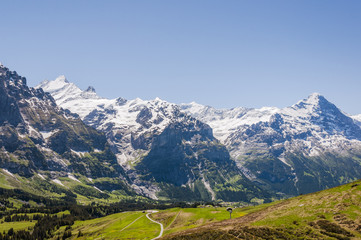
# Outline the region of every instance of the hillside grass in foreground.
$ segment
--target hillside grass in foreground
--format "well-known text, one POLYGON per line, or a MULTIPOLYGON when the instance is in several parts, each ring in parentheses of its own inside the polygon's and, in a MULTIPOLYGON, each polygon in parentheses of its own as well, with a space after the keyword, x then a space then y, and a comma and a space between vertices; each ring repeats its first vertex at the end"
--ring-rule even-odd
MULTIPOLYGON (((83 221, 76 221, 71 229, 72 235, 71 239, 151 239, 159 235, 160 230, 160 226, 152 222, 146 217, 146 213, 139 211, 133 211, 131 212, 126 212, 115 214, 110 215, 105 217, 95 219, 83 221), (80 231, 82 236, 77 237, 80 231)), ((65 231, 65 227, 61 227, 55 235, 54 239, 63 235, 65 231)))
MULTIPOLYGON (((195 208, 176 208, 164 210, 157 213, 152 214, 151 217, 157 221, 161 222, 164 226, 164 235, 188 229, 197 227, 208 223, 213 222, 225 220, 230 218, 229 212, 227 212, 225 207, 219 207, 207 206, 209 207, 195 208)), ((233 208, 232 218, 241 217, 247 213, 240 208, 233 208)))
POLYGON ((288 239, 325 239, 342 240, 361 239, 361 181, 354 182, 330 189, 285 200, 276 202, 265 207, 261 205, 258 211, 254 211, 244 216, 237 219, 211 223, 194 229, 190 229, 183 232, 170 234, 165 239, 181 240, 186 239, 288 239))
MULTIPOLYGON (((134 211, 115 214, 100 218, 83 221, 76 221, 71 229, 72 235, 71 239, 151 239, 159 235, 160 230, 160 226, 150 221, 146 216, 147 212, 144 213, 140 211, 134 211), (82 236, 78 237, 80 231, 82 236)), ((150 217, 155 220, 161 222, 164 226, 164 232, 163 236, 169 234, 204 225, 208 223, 221 221, 229 218, 229 212, 227 212, 225 207, 217 207, 209 206, 202 208, 175 208, 164 210, 151 214, 150 217)), ((242 216, 249 212, 255 211, 258 207, 251 207, 244 210, 240 208, 235 208, 232 214, 232 218, 234 218, 242 216)), ((63 235, 65 231, 65 227, 61 227, 55 235, 54 239, 63 235)))

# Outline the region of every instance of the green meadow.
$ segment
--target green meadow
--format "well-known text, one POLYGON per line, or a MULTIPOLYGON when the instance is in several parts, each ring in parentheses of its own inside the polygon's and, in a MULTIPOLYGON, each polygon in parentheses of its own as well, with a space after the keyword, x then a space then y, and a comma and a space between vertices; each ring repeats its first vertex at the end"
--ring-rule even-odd
MULTIPOLYGON (((160 231, 160 226, 157 224, 150 221, 146 216, 147 212, 137 211, 133 211, 109 215, 105 217, 83 221, 76 221, 71 229, 72 235, 71 239, 151 239, 157 237, 160 231)), ((149 214, 151 218, 163 224, 164 228, 164 235, 204 225, 208 223, 225 220, 230 218, 229 212, 226 211, 226 208, 222 207, 204 206, 206 207, 192 208, 175 208, 158 211, 160 212, 149 214)), ((233 209, 232 218, 240 217, 248 213, 240 208, 233 209)), ((61 227, 55 235, 54 240, 63 235, 65 231, 65 227, 61 227)))

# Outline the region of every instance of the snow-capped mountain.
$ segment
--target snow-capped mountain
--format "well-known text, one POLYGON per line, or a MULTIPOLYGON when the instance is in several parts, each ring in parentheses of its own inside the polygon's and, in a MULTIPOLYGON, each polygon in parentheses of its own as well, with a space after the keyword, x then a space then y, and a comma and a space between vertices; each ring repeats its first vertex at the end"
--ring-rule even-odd
MULTIPOLYGON (((314 155, 319 151, 323 152, 327 147, 328 150, 337 149, 346 142, 354 140, 358 141, 361 140, 361 130, 352 119, 344 114, 335 106, 318 93, 314 93, 306 99, 300 101, 295 105, 281 109, 273 107, 265 107, 258 109, 237 108, 220 110, 194 103, 180 105, 182 110, 190 114, 196 118, 210 125, 214 131, 215 137, 231 149, 231 154, 234 159, 242 157, 247 149, 246 144, 253 138, 252 145, 259 143, 263 144, 267 144, 267 148, 275 146, 280 143, 284 143, 283 147, 287 150, 295 149, 302 150, 308 155, 314 155), (297 142, 298 139, 302 139, 304 144, 301 146, 291 142, 297 142), (261 128, 257 133, 254 128, 261 128), (257 139, 260 135, 258 134, 262 134, 261 138, 257 139), (236 144, 235 145, 235 141, 240 141, 236 144)), ((357 116, 353 117, 357 120, 357 116)))
POLYGON ((220 110, 194 103, 180 105, 181 109, 211 126, 214 130, 215 135, 227 148, 239 167, 251 179, 260 179, 268 182, 272 185, 277 182, 281 182, 288 187, 279 186, 278 191, 293 193, 308 192, 329 186, 333 186, 360 177, 361 170, 359 162, 354 158, 361 154, 361 130, 356 121, 346 115, 335 106, 318 93, 314 94, 292 106, 281 109, 275 108, 248 109, 244 108, 224 109, 220 110), (314 183, 305 188, 304 180, 310 178, 314 178, 314 183), (305 166, 308 171, 297 173, 301 169, 305 170, 305 166), (338 169, 333 169, 333 167, 343 165, 338 169), (299 158, 297 164, 295 158, 299 158), (319 178, 328 178, 323 180, 319 178), (336 164, 333 162, 337 159, 336 164), (264 166, 260 165, 261 161, 264 166))
MULTIPOLYGON (((0 64, 0 162, 1 174, 6 173, 12 180, 16 179, 16 185, 27 184, 26 189, 43 193, 56 189, 57 193, 65 192, 69 193, 69 188, 57 189, 54 184, 64 186, 58 178, 76 179, 73 174, 94 179, 107 177, 117 179, 122 183, 125 178, 124 171, 118 164, 115 156, 111 151, 104 134, 83 123, 80 119, 69 112, 58 107, 49 93, 45 93, 42 89, 29 88, 26 84, 26 79, 18 75, 15 71, 12 71, 0 64), (14 174, 31 179, 25 183, 16 178, 14 174), (53 185, 48 182, 49 179, 53 185)), ((93 184, 89 182, 90 189, 98 193, 93 184)), ((125 185, 117 189, 126 189, 125 185)))
POLYGON ((102 98, 97 95, 94 88, 90 87, 84 91, 66 80, 63 75, 52 81, 45 81, 36 87, 50 93, 59 106, 79 115, 85 123, 105 133, 114 153, 116 154, 119 164, 125 168, 134 188, 137 192, 153 198, 174 198, 186 200, 210 200, 215 199, 248 201, 254 197, 268 198, 267 191, 263 191, 245 177, 230 158, 227 149, 214 138, 211 128, 206 124, 180 111, 179 106, 162 100, 158 98, 148 101, 139 99, 127 100, 123 98, 111 99, 102 98), (232 194, 226 194, 229 190, 223 185, 227 183, 233 187, 232 194), (233 182, 229 183, 232 178, 233 182))
POLYGON ((52 81, 44 81, 35 88, 42 88, 45 92, 49 92, 53 97, 59 106, 79 115, 82 120, 87 124, 105 132, 116 150, 119 163, 128 168, 141 156, 147 154, 152 139, 148 139, 155 134, 159 135, 172 121, 176 121, 181 115, 177 106, 157 98, 153 100, 148 101, 137 98, 133 100, 127 100, 123 98, 111 99, 102 98, 97 95, 94 88, 90 86, 84 92, 74 84, 68 82, 63 75, 52 81))
POLYGON ((289 195, 311 192, 338 185, 361 177, 361 135, 360 122, 357 116, 349 117, 317 92, 287 108, 264 107, 259 109, 246 108, 218 109, 194 103, 177 105, 158 99, 147 101, 139 99, 127 100, 122 98, 106 99, 98 96, 92 86, 83 91, 62 76, 53 81, 45 81, 38 86, 50 93, 61 107, 77 114, 87 124, 105 132, 119 163, 126 169, 133 182, 133 187, 138 191, 154 198, 169 194, 171 188, 185 186, 195 192, 200 191, 194 189, 195 183, 200 180, 203 191, 210 198, 214 198, 217 182, 227 181, 230 176, 217 181, 211 179, 224 175, 224 169, 215 176, 208 174, 210 169, 220 163, 230 169, 232 169, 230 161, 238 167, 239 175, 268 191, 289 195), (206 158, 200 157, 204 151, 202 144, 213 150, 212 154, 208 154, 206 158), (214 159, 210 162, 199 159, 214 159), (219 156, 216 161, 212 156, 219 156))

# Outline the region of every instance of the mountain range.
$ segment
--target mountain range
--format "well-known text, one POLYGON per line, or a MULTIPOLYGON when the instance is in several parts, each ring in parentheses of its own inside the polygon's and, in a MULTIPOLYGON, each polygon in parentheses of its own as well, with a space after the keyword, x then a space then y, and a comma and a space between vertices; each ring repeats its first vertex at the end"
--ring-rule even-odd
POLYGON ((313 192, 352 181, 361 177, 361 116, 348 116, 317 92, 289 107, 283 108, 265 107, 257 109, 239 107, 231 109, 217 109, 192 102, 188 104, 173 104, 158 98, 148 101, 140 99, 128 100, 123 98, 109 99, 98 96, 93 86, 82 90, 62 76, 52 81, 44 81, 34 88, 27 87, 25 78, 0 65, 0 124, 1 130, 0 143, 1 151, 0 166, 6 174, 17 174, 26 178, 37 176, 46 177, 59 186, 61 177, 75 178, 103 193, 110 193, 118 189, 127 194, 137 194, 156 199, 172 199, 189 201, 208 200, 259 202, 313 192), (101 182, 95 179, 109 179, 101 182))

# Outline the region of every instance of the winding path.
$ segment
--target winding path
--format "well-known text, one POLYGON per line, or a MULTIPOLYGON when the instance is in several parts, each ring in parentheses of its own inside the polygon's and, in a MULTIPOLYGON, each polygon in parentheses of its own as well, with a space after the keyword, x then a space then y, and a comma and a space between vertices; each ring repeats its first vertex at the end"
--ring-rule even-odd
POLYGON ((160 239, 158 238, 162 237, 164 229, 163 224, 154 220, 149 217, 149 214, 159 212, 157 211, 153 211, 151 212, 146 214, 146 217, 151 221, 155 223, 160 225, 161 226, 161 230, 158 236, 152 239, 152 240, 156 239, 160 239))

